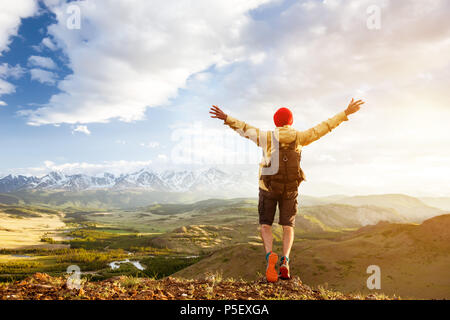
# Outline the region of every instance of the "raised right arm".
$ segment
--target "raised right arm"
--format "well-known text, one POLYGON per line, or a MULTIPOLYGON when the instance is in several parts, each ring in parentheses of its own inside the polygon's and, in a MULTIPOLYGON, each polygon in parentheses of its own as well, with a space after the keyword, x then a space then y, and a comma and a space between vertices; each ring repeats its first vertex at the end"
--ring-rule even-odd
POLYGON ((228 126, 234 130, 242 136, 252 141, 259 146, 264 145, 266 141, 262 141, 267 138, 267 133, 257 128, 237 119, 225 114, 219 107, 213 105, 210 111, 212 118, 216 118, 224 120, 224 124, 228 126))

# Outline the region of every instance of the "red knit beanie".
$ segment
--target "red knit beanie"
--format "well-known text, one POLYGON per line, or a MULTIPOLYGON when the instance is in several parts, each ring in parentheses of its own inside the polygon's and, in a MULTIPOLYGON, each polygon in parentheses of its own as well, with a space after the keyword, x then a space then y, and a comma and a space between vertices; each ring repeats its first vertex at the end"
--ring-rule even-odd
POLYGON ((287 108, 281 108, 277 110, 277 111, 274 115, 274 122, 277 127, 281 127, 285 125, 292 125, 293 123, 293 116, 291 111, 287 108))

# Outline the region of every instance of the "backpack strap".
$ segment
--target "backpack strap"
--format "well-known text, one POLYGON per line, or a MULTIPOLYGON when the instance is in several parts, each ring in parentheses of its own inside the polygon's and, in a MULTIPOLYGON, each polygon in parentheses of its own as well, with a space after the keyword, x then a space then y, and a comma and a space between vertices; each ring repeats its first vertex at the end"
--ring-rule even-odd
POLYGON ((297 146, 297 134, 298 134, 296 131, 295 139, 284 148, 282 149, 293 150, 295 151, 297 146))
POLYGON ((298 131, 296 131, 295 138, 293 142, 292 141, 289 147, 289 149, 296 150, 297 146, 298 135, 298 131))
POLYGON ((263 148, 262 153, 263 157, 265 158, 267 154, 266 154, 267 152, 271 153, 272 139, 272 135, 274 134, 270 131, 267 131, 266 134, 266 142, 265 151, 263 148))
POLYGON ((274 138, 274 132, 272 131, 268 131, 267 134, 267 145, 266 150, 271 150, 272 145, 272 141, 274 138))

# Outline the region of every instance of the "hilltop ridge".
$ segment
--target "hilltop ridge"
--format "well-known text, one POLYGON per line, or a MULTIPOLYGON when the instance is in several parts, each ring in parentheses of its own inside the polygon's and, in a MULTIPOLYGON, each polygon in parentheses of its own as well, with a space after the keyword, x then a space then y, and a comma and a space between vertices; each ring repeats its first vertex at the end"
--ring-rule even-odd
POLYGON ((217 275, 207 275, 201 280, 186 280, 169 277, 161 280, 156 280, 147 278, 117 277, 98 282, 83 281, 80 289, 68 289, 66 277, 53 277, 42 273, 38 273, 22 281, 0 284, 0 299, 7 300, 59 300, 63 299, 76 300, 236 300, 265 300, 269 299, 312 300, 384 300, 399 299, 395 297, 390 297, 380 294, 346 294, 321 288, 315 290, 304 284, 298 277, 288 281, 280 281, 274 284, 267 283, 264 279, 249 282, 240 280, 222 279, 217 275))

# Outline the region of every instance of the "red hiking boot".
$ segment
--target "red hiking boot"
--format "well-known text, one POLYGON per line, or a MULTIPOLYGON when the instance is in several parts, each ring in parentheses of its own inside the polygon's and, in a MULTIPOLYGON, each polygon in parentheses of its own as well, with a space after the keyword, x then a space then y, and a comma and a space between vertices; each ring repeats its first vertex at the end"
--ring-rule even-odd
POLYGON ((278 260, 278 257, 276 253, 270 252, 266 255, 267 264, 266 273, 266 277, 267 281, 273 283, 273 282, 277 282, 278 278, 278 274, 275 268, 278 260))
POLYGON ((292 278, 290 277, 289 264, 289 258, 288 258, 284 256, 280 259, 279 275, 280 279, 284 280, 288 280, 292 278))

